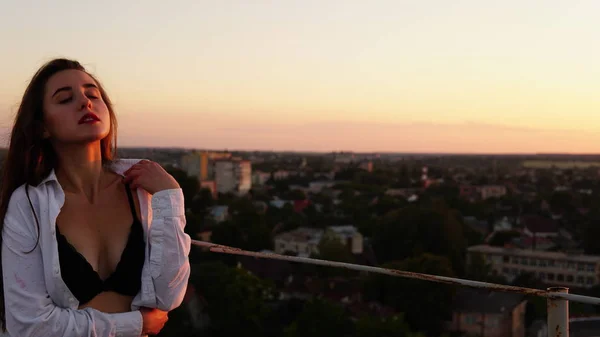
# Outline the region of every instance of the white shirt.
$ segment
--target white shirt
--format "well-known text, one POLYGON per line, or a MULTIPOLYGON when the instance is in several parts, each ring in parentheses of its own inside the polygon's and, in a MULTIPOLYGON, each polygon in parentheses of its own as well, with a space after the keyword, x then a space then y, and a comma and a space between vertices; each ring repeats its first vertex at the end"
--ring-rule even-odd
MULTIPOLYGON (((39 232, 23 185, 16 189, 10 199, 2 233, 2 261, 6 314, 6 327, 10 336, 29 337, 37 336, 44 337, 62 336, 67 337, 85 337, 89 336, 106 337, 140 337, 142 328, 142 317, 138 307, 149 307, 169 311, 179 306, 183 300, 190 273, 190 267, 188 257, 191 245, 190 237, 183 232, 186 223, 183 193, 181 189, 162 190, 152 195, 142 189, 137 189, 146 245, 146 258, 143 266, 140 292, 133 298, 132 312, 109 314, 90 308, 78 310, 79 304, 62 279, 56 237, 56 219, 64 203, 65 194, 53 171, 37 186, 29 186, 29 194, 40 224, 39 232), (28 253, 35 245, 39 234, 39 244, 32 252, 28 253)), ((123 159, 114 162, 111 167, 113 171, 121 175, 139 160, 123 159)))

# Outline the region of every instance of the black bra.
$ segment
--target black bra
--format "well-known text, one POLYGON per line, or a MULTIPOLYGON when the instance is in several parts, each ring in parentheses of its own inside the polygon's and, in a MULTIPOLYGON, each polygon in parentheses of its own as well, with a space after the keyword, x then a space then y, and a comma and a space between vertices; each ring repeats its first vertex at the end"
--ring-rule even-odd
POLYGON ((141 288, 141 275, 145 257, 145 246, 143 228, 137 216, 132 195, 129 186, 126 186, 133 221, 126 246, 114 271, 106 280, 102 280, 83 255, 78 252, 59 231, 58 226, 56 227, 58 248, 61 272, 63 280, 73 294, 78 300, 81 305, 88 302, 103 291, 113 291, 126 296, 135 296, 141 288))

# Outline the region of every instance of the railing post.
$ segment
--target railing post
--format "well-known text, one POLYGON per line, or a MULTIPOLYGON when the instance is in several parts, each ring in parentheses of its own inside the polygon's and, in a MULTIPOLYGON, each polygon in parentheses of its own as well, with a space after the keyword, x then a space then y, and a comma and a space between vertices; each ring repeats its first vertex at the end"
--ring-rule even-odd
POLYGON ((569 288, 563 287, 552 287, 547 289, 550 294, 547 301, 547 321, 548 337, 569 337, 569 304, 567 299, 552 298, 551 293, 568 293, 569 288))

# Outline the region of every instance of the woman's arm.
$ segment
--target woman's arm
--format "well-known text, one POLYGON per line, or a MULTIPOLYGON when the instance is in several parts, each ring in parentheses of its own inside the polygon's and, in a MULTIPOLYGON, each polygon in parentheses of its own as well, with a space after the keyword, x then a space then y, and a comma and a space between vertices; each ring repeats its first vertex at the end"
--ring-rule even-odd
POLYGON ((176 180, 157 163, 146 160, 141 160, 124 172, 125 183, 130 183, 131 188, 142 188, 152 195, 150 206, 152 210, 152 217, 148 234, 149 248, 149 265, 152 285, 156 299, 155 305, 159 309, 167 311, 173 310, 182 303, 187 287, 190 272, 189 255, 191 244, 191 238, 183 231, 186 223, 183 192, 176 180))
POLYGON ((89 336, 108 337, 139 337, 142 333, 142 316, 140 311, 114 314, 106 314, 90 308, 79 310, 57 307, 50 298, 45 284, 44 269, 41 250, 39 244, 32 252, 26 252, 35 246, 37 239, 36 234, 28 230, 24 219, 19 219, 24 210, 11 208, 9 204, 9 210, 5 219, 2 234, 2 263, 6 316, 6 328, 11 336, 31 337, 35 336, 46 337, 56 336, 75 337, 89 336))
POLYGON ((183 192, 180 188, 159 191, 154 194, 151 199, 152 217, 149 234, 150 256, 149 266, 155 290, 158 309, 169 311, 174 309, 182 303, 187 288, 190 271, 190 266, 188 257, 191 245, 191 238, 183 231, 186 223, 183 192))

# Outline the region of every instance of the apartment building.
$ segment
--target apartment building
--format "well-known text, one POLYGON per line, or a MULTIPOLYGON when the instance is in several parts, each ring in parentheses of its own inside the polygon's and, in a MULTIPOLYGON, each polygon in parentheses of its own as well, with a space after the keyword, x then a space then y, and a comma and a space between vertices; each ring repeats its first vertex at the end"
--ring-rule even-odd
POLYGON ((291 252, 301 256, 308 256, 319 253, 318 246, 324 235, 332 235, 337 238, 354 254, 361 254, 363 251, 363 235, 353 226, 329 226, 326 230, 313 228, 301 227, 294 230, 282 233, 275 236, 275 252, 278 254, 283 254, 287 252, 291 252))
POLYGON ((205 181, 212 180, 214 175, 214 169, 213 165, 215 160, 222 159, 227 159, 231 158, 231 153, 227 152, 194 151, 187 154, 181 158, 181 168, 186 172, 188 176, 197 177, 199 181, 205 181))
POLYGON ((490 264, 494 272, 505 277, 511 283, 519 274, 527 272, 535 274, 541 280, 550 285, 585 288, 600 284, 599 276, 600 270, 600 256, 567 253, 529 250, 513 248, 495 247, 487 245, 476 245, 468 248, 468 261, 470 262, 474 254, 481 254, 486 262, 490 264))
POLYGON ((267 172, 256 171, 252 173, 252 183, 253 185, 262 186, 271 178, 271 173, 267 172))
POLYGON ((237 159, 217 159, 214 164, 214 178, 216 185, 217 192, 222 193, 228 193, 245 194, 252 188, 252 179, 251 164, 249 161, 237 159))

